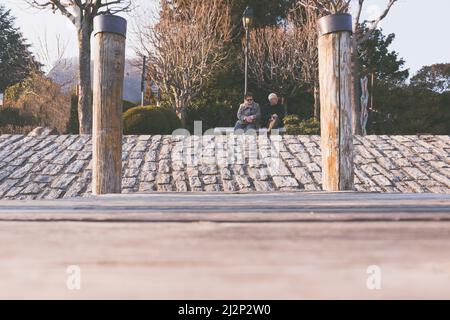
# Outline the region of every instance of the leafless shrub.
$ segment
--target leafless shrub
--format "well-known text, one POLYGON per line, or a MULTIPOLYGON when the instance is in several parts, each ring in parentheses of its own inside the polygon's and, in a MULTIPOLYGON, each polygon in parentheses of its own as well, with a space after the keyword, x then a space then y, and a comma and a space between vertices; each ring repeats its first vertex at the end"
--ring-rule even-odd
POLYGON ((33 116, 38 121, 37 125, 55 128, 60 132, 65 133, 70 116, 70 94, 61 92, 61 87, 40 73, 34 73, 22 83, 19 86, 16 90, 16 96, 14 100, 9 99, 8 102, 11 107, 19 109, 21 113, 33 116))

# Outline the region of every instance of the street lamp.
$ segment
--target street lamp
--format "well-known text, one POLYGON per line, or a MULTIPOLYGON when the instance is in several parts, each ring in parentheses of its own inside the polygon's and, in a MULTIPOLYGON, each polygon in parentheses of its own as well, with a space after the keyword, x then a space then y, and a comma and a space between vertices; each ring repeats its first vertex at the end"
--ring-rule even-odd
POLYGON ((249 6, 247 6, 243 14, 243 25, 246 32, 246 36, 245 57, 245 93, 249 92, 248 91, 248 63, 249 43, 249 33, 250 27, 252 23, 254 15, 254 13, 253 9, 249 6))
POLYGON ((146 80, 147 58, 144 54, 143 59, 142 73, 141 82, 141 104, 142 108, 144 106, 144 102, 146 85, 146 80))

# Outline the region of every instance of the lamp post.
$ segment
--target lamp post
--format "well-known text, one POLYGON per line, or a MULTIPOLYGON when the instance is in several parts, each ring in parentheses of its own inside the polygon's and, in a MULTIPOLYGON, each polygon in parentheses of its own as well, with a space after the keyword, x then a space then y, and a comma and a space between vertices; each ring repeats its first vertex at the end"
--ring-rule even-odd
POLYGON ((247 6, 243 14, 243 24, 246 34, 245 56, 245 88, 244 93, 248 93, 248 63, 249 43, 249 32, 251 24, 253 19, 254 13, 253 9, 249 6, 247 6))
POLYGON ((147 58, 144 54, 143 59, 142 73, 141 82, 141 105, 143 108, 144 104, 145 96, 146 72, 147 62, 147 58))

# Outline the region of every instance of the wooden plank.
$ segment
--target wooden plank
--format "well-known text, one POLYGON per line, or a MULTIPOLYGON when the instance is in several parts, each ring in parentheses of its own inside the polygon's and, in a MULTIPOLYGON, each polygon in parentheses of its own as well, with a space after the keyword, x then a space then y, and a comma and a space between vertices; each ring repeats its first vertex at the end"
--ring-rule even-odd
POLYGON ((229 224, 207 223, 80 223, 0 222, 0 258, 2 270, 0 274, 0 298, 7 299, 231 299, 399 299, 411 298, 444 299, 450 297, 449 256, 450 248, 450 223, 443 222, 365 223, 237 223, 229 224), (368 290, 366 284, 368 278, 367 267, 373 265, 381 266, 382 274, 382 290, 368 290), (81 268, 81 290, 68 290, 66 283, 68 266, 76 265, 81 268))
POLYGON ((376 194, 342 193, 320 194, 314 193, 264 194, 158 194, 134 195, 112 195, 88 198, 52 201, 0 201, 0 221, 112 221, 183 222, 202 221, 225 222, 299 222, 348 221, 450 221, 450 195, 420 194, 376 194))

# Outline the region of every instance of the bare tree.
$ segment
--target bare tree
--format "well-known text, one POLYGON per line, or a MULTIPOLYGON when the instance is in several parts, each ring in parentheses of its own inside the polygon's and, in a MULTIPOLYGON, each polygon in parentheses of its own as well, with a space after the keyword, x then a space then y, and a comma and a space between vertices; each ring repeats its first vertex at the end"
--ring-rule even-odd
POLYGON ((73 90, 73 85, 76 81, 76 76, 72 71, 72 63, 66 58, 66 53, 69 42, 69 40, 64 40, 61 35, 57 34, 53 43, 49 43, 47 33, 45 30, 41 35, 37 35, 38 43, 37 55, 39 59, 44 65, 44 74, 60 85, 63 91, 73 90))
POLYGON ((257 83, 259 87, 269 91, 275 90, 281 95, 285 104, 287 104, 287 97, 295 94, 298 89, 303 88, 315 94, 314 115, 318 116, 318 105, 319 101, 317 97, 318 83, 318 59, 316 22, 320 12, 312 7, 303 8, 297 5, 289 13, 284 23, 278 26, 269 26, 253 30, 250 34, 250 42, 249 63, 251 76, 257 83))
POLYGON ((294 94, 303 81, 299 50, 293 45, 292 37, 294 37, 293 30, 288 30, 279 26, 269 26, 263 28, 252 30, 250 33, 249 45, 251 49, 249 52, 249 72, 252 79, 254 79, 258 86, 267 91, 275 91, 280 94, 284 103, 287 104, 287 97, 294 94))
POLYGON ((147 26, 141 30, 141 44, 144 51, 138 53, 149 56, 148 71, 150 76, 162 89, 169 99, 184 127, 186 126, 186 110, 191 100, 198 96, 219 69, 223 67, 228 53, 228 44, 231 39, 231 31, 230 8, 223 0, 194 1, 188 6, 180 8, 172 5, 170 0, 162 0, 160 19, 154 26, 147 26))
POLYGON ((320 9, 324 10, 330 14, 343 13, 349 12, 351 4, 355 3, 355 11, 356 13, 353 24, 352 51, 352 64, 353 88, 352 105, 353 127, 353 134, 363 134, 363 127, 364 117, 361 116, 361 75, 359 59, 360 50, 359 49, 362 44, 369 39, 373 32, 378 26, 381 21, 387 16, 393 6, 398 0, 389 0, 385 9, 379 16, 371 20, 365 20, 361 21, 365 0, 299 0, 298 3, 305 7, 320 9), (362 28, 362 26, 366 26, 368 28, 362 28))
POLYGON ((298 3, 306 8, 314 9, 316 10, 323 11, 327 14, 336 14, 341 13, 348 12, 350 5, 352 0, 298 0, 298 3))
POLYGON ((113 14, 130 10, 132 0, 24 0, 34 8, 43 9, 51 9, 54 13, 58 12, 68 18, 76 27, 78 37, 79 57, 79 86, 80 90, 78 110, 81 134, 90 134, 92 130, 92 107, 91 78, 91 45, 90 40, 93 29, 93 20, 95 16, 103 14, 113 14))
POLYGON ((298 28, 293 45, 297 45, 297 50, 300 50, 300 63, 302 70, 302 77, 306 87, 314 97, 314 117, 318 120, 320 109, 319 82, 318 45, 317 47, 318 39, 317 20, 325 14, 323 9, 319 8, 306 8, 302 11, 300 6, 294 7, 290 15, 294 27, 298 28))
POLYGON ((56 34, 54 42, 54 51, 48 39, 48 35, 46 31, 37 36, 38 44, 38 50, 37 54, 39 61, 44 64, 44 70, 45 74, 47 74, 64 62, 66 52, 69 41, 65 41, 62 39, 60 34, 56 34))

